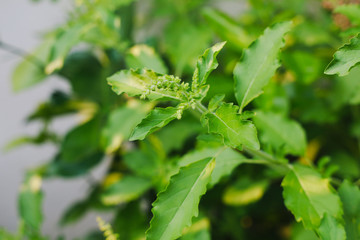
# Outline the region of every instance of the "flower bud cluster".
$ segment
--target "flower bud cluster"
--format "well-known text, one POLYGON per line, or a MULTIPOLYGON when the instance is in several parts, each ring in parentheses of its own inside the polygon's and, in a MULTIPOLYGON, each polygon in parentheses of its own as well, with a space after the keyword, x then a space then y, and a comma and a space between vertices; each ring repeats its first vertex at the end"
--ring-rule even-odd
POLYGON ((189 84, 187 83, 181 82, 181 79, 177 77, 170 75, 165 75, 159 77, 151 82, 151 84, 147 86, 147 88, 141 96, 140 98, 145 99, 151 92, 152 91, 168 91, 176 93, 177 97, 180 98, 182 94, 188 90, 189 88, 189 84))

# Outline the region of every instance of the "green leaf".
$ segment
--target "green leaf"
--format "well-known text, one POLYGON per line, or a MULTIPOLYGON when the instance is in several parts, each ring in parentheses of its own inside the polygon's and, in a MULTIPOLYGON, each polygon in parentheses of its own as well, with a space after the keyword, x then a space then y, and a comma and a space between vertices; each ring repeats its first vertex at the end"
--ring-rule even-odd
POLYGON ((142 210, 142 206, 140 201, 135 201, 127 204, 119 209, 116 213, 114 220, 113 226, 114 232, 118 234, 120 240, 136 240, 145 239, 145 234, 146 228, 148 224, 148 217, 144 214, 142 210))
POLYGON ((158 176, 161 167, 159 159, 155 154, 151 154, 151 152, 147 152, 138 150, 135 150, 124 155, 124 161, 128 168, 132 170, 136 175, 147 177, 151 177, 158 176))
POLYGON ((194 90, 206 84, 206 81, 211 72, 217 68, 218 67, 218 63, 216 57, 221 50, 224 46, 226 42, 222 42, 216 44, 210 48, 206 49, 203 55, 198 59, 197 64, 192 80, 192 90, 194 90))
POLYGON ((179 160, 178 165, 182 167, 195 162, 199 159, 208 158, 208 157, 216 159, 216 164, 211 177, 210 186, 214 186, 216 184, 224 177, 230 175, 235 168, 244 162, 244 160, 248 160, 243 155, 236 151, 228 147, 220 147, 216 148, 206 148, 198 150, 193 151, 185 155, 179 160))
POLYGON ((81 125, 77 126, 68 132, 62 142, 60 150, 61 156, 62 161, 69 162, 75 162, 99 150, 99 140, 100 136, 101 122, 99 118, 95 116, 95 118, 81 125))
POLYGON ((54 38, 47 38, 33 53, 25 57, 25 58, 15 69, 12 76, 12 87, 14 91, 18 91, 23 90, 43 81, 46 77, 45 69, 45 65, 49 58, 52 46, 54 42, 54 38))
POLYGON ((345 180, 341 185, 339 189, 339 195, 341 200, 343 204, 344 213, 345 227, 347 239, 360 239, 360 228, 359 230, 360 222, 360 191, 358 187, 353 185, 349 181, 345 180))
POLYGON ((335 13, 340 13, 348 17, 348 18, 353 25, 360 25, 360 6, 357 4, 345 4, 343 5, 337 6, 334 10, 335 13))
POLYGON ((38 175, 34 175, 30 174, 22 185, 20 191, 18 202, 19 211, 21 219, 23 219, 27 228, 29 228, 29 232, 40 232, 41 225, 43 221, 42 208, 42 203, 43 195, 41 190, 42 178, 38 175))
POLYGON ((149 134, 165 126, 170 122, 178 117, 178 111, 179 109, 175 107, 168 107, 166 108, 156 108, 152 111, 142 120, 140 124, 136 126, 136 127, 132 133, 130 139, 130 141, 138 140, 142 140, 149 134))
POLYGON ((286 207, 292 212, 298 222, 302 221, 306 229, 316 230, 320 225, 325 213, 337 219, 341 219, 342 212, 340 199, 338 196, 330 186, 329 179, 323 179, 319 173, 313 169, 309 167, 301 165, 294 165, 282 181, 283 195, 286 207))
POLYGON ((88 30, 87 27, 82 24, 76 24, 76 25, 68 27, 59 31, 59 33, 55 36, 56 40, 53 45, 51 51, 49 62, 46 67, 44 71, 48 74, 52 73, 56 70, 61 69, 64 63, 65 58, 69 52, 75 45, 79 43, 82 34, 88 30))
POLYGON ((192 72, 192 68, 194 64, 198 58, 198 56, 202 54, 205 46, 209 46, 212 40, 212 33, 207 25, 194 24, 190 19, 181 17, 176 20, 171 21, 166 28, 164 32, 165 36, 164 43, 165 51, 169 56, 172 63, 175 68, 175 75, 180 76, 185 72, 192 72))
POLYGON ((150 86, 152 85, 155 80, 162 76, 171 78, 172 76, 157 74, 151 70, 145 69, 140 69, 136 70, 123 70, 113 75, 108 78, 108 84, 112 86, 112 90, 119 95, 126 92, 130 96, 139 96, 149 91, 146 95, 150 100, 163 99, 163 98, 168 99, 179 100, 181 99, 177 97, 177 93, 173 91, 165 89, 155 89, 154 91, 150 90, 150 86))
POLYGON ((210 101, 208 106, 208 110, 211 112, 217 111, 215 110, 220 106, 223 101, 223 100, 225 97, 225 95, 223 94, 217 94, 219 95, 215 95, 210 101))
POLYGON ((153 217, 150 223, 150 227, 146 234, 146 240, 171 240, 180 237, 184 228, 191 225, 191 218, 198 215, 198 205, 201 197, 206 191, 206 186, 210 181, 212 172, 215 166, 215 159, 207 158, 202 160, 198 161, 180 169, 179 173, 172 177, 168 186, 164 192, 159 193, 157 200, 153 204, 153 217))
POLYGON ((339 48, 337 52, 335 52, 333 59, 327 67, 324 73, 330 75, 337 74, 340 76, 344 76, 348 74, 351 69, 352 68, 360 62, 360 34, 350 40, 350 43, 346 44, 340 48, 339 48))
POLYGON ((169 124, 166 128, 162 128, 156 135, 162 143, 163 148, 166 153, 170 153, 172 151, 178 151, 182 149, 184 145, 186 145, 187 141, 198 134, 203 129, 201 125, 197 119, 186 119, 186 118, 179 121, 174 121, 169 124), (169 141, 170 138, 173 141, 169 141))
POLYGON ((238 112, 239 107, 235 105, 228 103, 224 103, 214 112, 207 112, 204 117, 207 121, 208 129, 209 133, 217 133, 222 135, 224 139, 225 144, 231 147, 241 149, 243 145, 253 149, 259 149, 259 143, 257 137, 257 132, 254 124, 247 120, 243 120, 241 116, 238 112))
POLYGON ((280 66, 278 58, 279 52, 284 45, 283 37, 291 28, 291 22, 284 22, 273 25, 272 27, 266 29, 263 35, 253 42, 249 48, 245 50, 240 61, 236 66, 234 70, 235 88, 235 95, 240 107, 240 113, 246 105, 262 93, 262 89, 269 81, 274 74, 277 68, 280 66))
POLYGON ((181 240, 211 240, 210 227, 210 222, 208 218, 200 216, 202 215, 200 214, 199 216, 193 219, 193 223, 190 227, 186 228, 183 230, 183 234, 180 239, 181 240))
POLYGON ((60 221, 60 224, 63 226, 73 223, 77 221, 83 217, 88 210, 90 206, 89 202, 85 200, 86 201, 80 201, 75 203, 68 208, 64 213, 60 221))
POLYGON ((326 213, 325 214, 318 231, 321 240, 345 240, 346 236, 344 228, 334 217, 330 216, 326 213))
POLYGON ((202 12, 202 14, 209 24, 212 29, 218 34, 221 39, 228 41, 230 46, 237 50, 241 50, 249 45, 254 39, 242 28, 241 28, 240 24, 236 22, 224 13, 210 8, 205 8, 202 12))
POLYGON ((104 75, 107 74, 108 69, 104 68, 98 57, 94 53, 87 50, 82 51, 78 51, 70 53, 66 58, 64 64, 62 68, 59 72, 59 74, 65 77, 69 82, 71 86, 73 94, 78 98, 83 99, 89 99, 94 100, 101 103, 107 100, 111 101, 111 97, 116 97, 111 91, 107 84, 104 80, 104 75), (105 98, 104 95, 108 94, 109 96, 105 98))
POLYGON ((101 142, 103 147, 108 154, 113 152, 117 150, 121 145, 123 141, 127 141, 130 137, 131 133, 134 129, 141 121, 145 117, 151 106, 148 104, 143 104, 139 102, 135 102, 130 106, 123 106, 116 109, 111 112, 108 119, 106 124, 102 130, 101 135, 101 142))
POLYGON ((260 133, 260 138, 263 143, 268 143, 275 149, 285 154, 290 154, 303 156, 305 152, 306 146, 306 140, 305 133, 301 125, 294 121, 287 118, 280 114, 268 112, 257 111, 255 116, 253 120, 260 133))
POLYGON ((146 178, 134 176, 124 176, 124 177, 112 184, 106 187, 103 192, 100 196, 102 202, 106 205, 117 205, 123 203, 128 202, 137 198, 150 188, 152 184, 150 180, 146 178))
POLYGON ((152 70, 158 73, 165 74, 168 72, 168 71, 164 63, 160 57, 155 51, 154 48, 142 44, 140 45, 136 45, 129 49, 129 51, 127 52, 125 60, 128 67, 129 68, 137 69, 138 68, 147 68, 152 70))

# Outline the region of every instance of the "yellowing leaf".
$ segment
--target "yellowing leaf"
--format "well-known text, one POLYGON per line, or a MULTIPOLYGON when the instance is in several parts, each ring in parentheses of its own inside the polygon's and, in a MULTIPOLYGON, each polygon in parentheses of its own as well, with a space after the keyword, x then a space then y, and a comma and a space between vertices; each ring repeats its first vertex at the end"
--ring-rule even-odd
POLYGON ((340 220, 343 211, 342 211, 340 199, 330 187, 328 179, 323 179, 319 173, 313 169, 309 167, 301 165, 294 165, 285 177, 282 183, 283 190, 283 195, 286 207, 293 213, 298 222, 302 221, 306 229, 317 229, 320 225, 325 213, 340 220))

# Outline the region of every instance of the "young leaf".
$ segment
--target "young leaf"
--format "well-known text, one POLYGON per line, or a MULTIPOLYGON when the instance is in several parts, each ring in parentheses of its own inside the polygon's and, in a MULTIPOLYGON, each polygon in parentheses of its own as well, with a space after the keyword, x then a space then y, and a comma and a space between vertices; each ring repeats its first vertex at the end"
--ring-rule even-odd
POLYGON ((130 141, 138 140, 142 140, 149 134, 165 126, 170 122, 178 117, 178 113, 179 109, 175 107, 168 107, 166 108, 156 108, 148 115, 142 120, 140 124, 136 126, 136 127, 132 133, 130 139, 130 141))
POLYGON ((198 88, 199 86, 203 86, 206 82, 207 79, 211 72, 217 68, 218 67, 218 63, 216 57, 221 50, 224 46, 226 42, 222 42, 216 44, 210 48, 206 49, 203 55, 198 59, 196 68, 193 76, 192 83, 192 89, 194 90, 198 88))
POLYGON ((283 195, 286 207, 292 212, 298 222, 302 221, 306 229, 316 230, 320 225, 325 213, 337 219, 341 219, 342 212, 340 199, 337 194, 334 193, 329 184, 329 179, 323 179, 319 173, 313 169, 309 167, 301 165, 294 165, 282 181, 283 195))
POLYGON ((159 89, 158 88, 150 89, 154 82, 161 77, 163 77, 167 80, 171 81, 175 77, 171 76, 158 74, 151 70, 145 69, 140 69, 136 70, 123 70, 113 75, 108 78, 108 84, 112 86, 112 90, 119 95, 126 92, 130 96, 139 96, 145 94, 151 100, 161 99, 163 98, 167 99, 180 100, 177 96, 177 92, 171 90, 167 88, 163 88, 159 89))
POLYGON ((141 44, 143 45, 136 45, 129 49, 129 51, 127 52, 125 60, 126 60, 126 65, 130 68, 136 69, 139 68, 146 68, 151 69, 158 73, 165 74, 168 72, 168 71, 164 63, 159 55, 155 52, 154 48, 141 44))
POLYGON ((345 240, 346 236, 344 228, 334 217, 330 216, 326 213, 325 212, 324 217, 318 230, 319 235, 321 240, 345 240))
POLYGON ((306 140, 305 133, 301 126, 296 122, 292 120, 288 119, 280 114, 268 112, 257 111, 255 116, 253 120, 256 126, 260 130, 261 136, 262 141, 268 143, 276 149, 281 151, 286 154, 300 155, 301 157, 305 152, 306 144, 306 140))
POLYGON ((346 44, 340 48, 339 49, 334 55, 333 59, 327 67, 324 73, 330 75, 337 74, 340 76, 344 76, 348 74, 351 68, 352 68, 360 62, 360 34, 350 40, 350 43, 346 44))
POLYGON ((207 120, 208 130, 211 133, 217 133, 222 135, 224 139, 225 144, 231 147, 241 149, 243 145, 253 149, 259 149, 259 144, 257 136, 257 132, 254 124, 247 120, 243 120, 238 112, 239 107, 235 105, 227 103, 223 103, 215 112, 209 112, 205 113, 205 119, 207 120))
POLYGON ((243 55, 240 61, 236 66, 234 70, 235 88, 235 95, 240 107, 240 113, 246 105, 262 93, 262 89, 269 81, 274 74, 276 70, 280 65, 278 59, 279 51, 284 45, 283 37, 290 29, 292 22, 283 22, 274 25, 271 27, 266 29, 263 35, 254 42, 248 49, 244 51, 243 55))
POLYGON ((167 189, 159 194, 157 199, 153 204, 153 217, 150 223, 150 227, 146 234, 146 240, 172 240, 180 237, 184 228, 191 225, 191 218, 198 215, 198 205, 201 197, 206 191, 206 186, 210 181, 212 172, 215 166, 215 159, 207 158, 202 160, 198 161, 180 169, 179 173, 172 177, 168 186, 167 189))

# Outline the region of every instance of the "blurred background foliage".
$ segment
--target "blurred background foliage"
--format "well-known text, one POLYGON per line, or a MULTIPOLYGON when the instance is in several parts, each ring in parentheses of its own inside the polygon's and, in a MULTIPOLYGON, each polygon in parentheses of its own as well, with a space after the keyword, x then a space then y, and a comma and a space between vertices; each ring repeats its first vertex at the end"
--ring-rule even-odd
MULTIPOLYGON (((286 48, 281 54, 282 66, 265 89, 264 94, 253 102, 250 107, 272 114, 260 115, 268 121, 276 121, 276 116, 287 116, 300 122, 307 134, 307 144, 304 156, 300 158, 290 154, 267 137, 259 119, 257 124, 263 149, 270 153, 307 164, 319 166, 324 175, 343 179, 356 180, 360 177, 360 92, 359 69, 355 69, 343 79, 336 76, 327 76, 323 73, 335 50, 360 30, 359 8, 354 1, 327 0, 322 2, 318 0, 253 0, 243 1, 181 0, 177 1, 157 0, 140 1, 130 0, 75 0, 73 11, 69 13, 67 22, 44 35, 42 44, 23 60, 14 71, 12 82, 14 91, 23 91, 44 81, 52 74, 60 75, 72 87, 70 92, 54 90, 47 101, 39 105, 27 119, 28 122, 42 122, 42 129, 37 136, 21 136, 8 144, 8 151, 26 144, 38 145, 50 142, 57 146, 59 152, 44 165, 34 168, 27 173, 19 195, 19 230, 16 235, 0 228, 0 239, 47 239, 41 232, 42 217, 41 208, 42 200, 41 181, 53 178, 72 178, 85 176, 94 167, 107 158, 111 163, 102 181, 89 183, 87 197, 69 207, 59 224, 66 226, 79 220, 90 210, 113 212, 112 226, 119 238, 130 240, 143 239, 151 216, 151 203, 156 199, 156 193, 164 189, 172 175, 194 154, 207 154, 222 145, 215 139, 209 140, 196 117, 189 113, 184 115, 182 121, 176 121, 140 142, 128 142, 132 130, 156 104, 131 98, 125 95, 118 96, 113 93, 104 79, 120 69, 147 67, 157 72, 177 75, 186 81, 190 80, 198 56, 213 43, 227 40, 227 45, 219 56, 220 67, 209 77, 210 90, 205 102, 214 94, 224 93, 227 102, 235 102, 232 72, 244 49, 263 32, 265 28, 275 22, 292 19, 295 26, 286 39, 286 48), (69 114, 80 114, 82 121, 62 137, 52 126, 53 120, 69 114)), ((186 230, 182 239, 248 239, 285 239, 302 240, 317 239, 314 233, 304 230, 302 225, 296 223, 283 204, 279 177, 276 171, 260 166, 234 164, 229 169, 229 175, 207 193, 200 203, 200 216, 193 221, 193 226, 186 230)), ((100 230, 95 229, 82 239, 103 239, 100 230)), ((232 152, 223 152, 230 161, 234 157, 232 152)))

